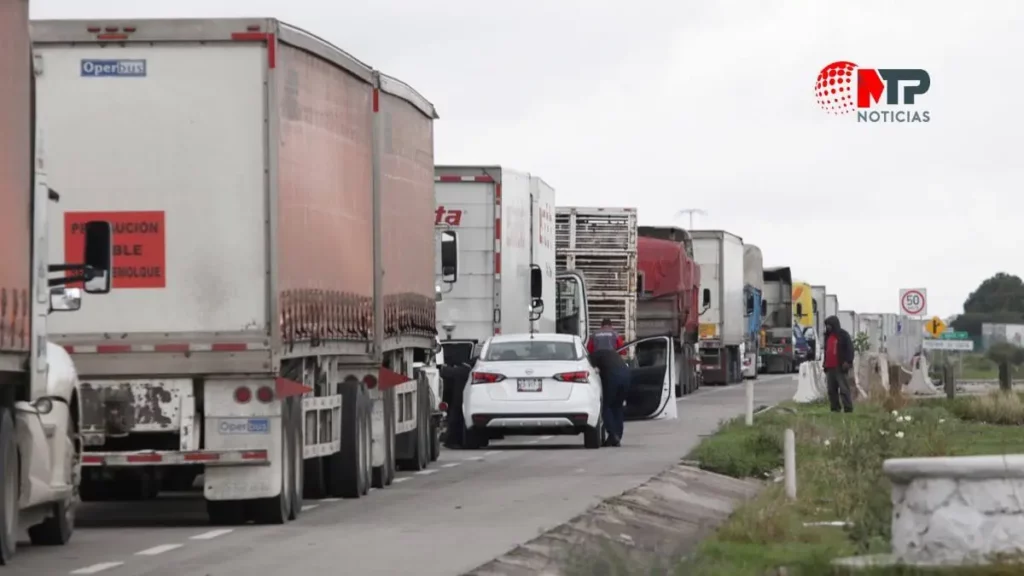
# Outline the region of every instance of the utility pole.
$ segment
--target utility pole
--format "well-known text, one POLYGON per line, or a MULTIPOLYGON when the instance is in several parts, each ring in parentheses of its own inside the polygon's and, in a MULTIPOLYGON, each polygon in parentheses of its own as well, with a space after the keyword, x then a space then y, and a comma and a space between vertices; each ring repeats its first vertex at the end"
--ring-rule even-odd
POLYGON ((684 215, 689 215, 689 225, 688 230, 693 230, 694 226, 693 218, 695 213, 706 217, 707 212, 701 209, 684 209, 678 211, 675 216, 676 220, 684 215))

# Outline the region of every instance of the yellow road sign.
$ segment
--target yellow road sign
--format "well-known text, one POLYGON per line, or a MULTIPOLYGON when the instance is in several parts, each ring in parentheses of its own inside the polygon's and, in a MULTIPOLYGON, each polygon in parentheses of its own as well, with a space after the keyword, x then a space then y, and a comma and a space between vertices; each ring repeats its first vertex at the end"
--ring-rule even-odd
POLYGON ((925 328, 926 332, 933 337, 937 338, 948 328, 941 318, 936 316, 927 321, 925 328))

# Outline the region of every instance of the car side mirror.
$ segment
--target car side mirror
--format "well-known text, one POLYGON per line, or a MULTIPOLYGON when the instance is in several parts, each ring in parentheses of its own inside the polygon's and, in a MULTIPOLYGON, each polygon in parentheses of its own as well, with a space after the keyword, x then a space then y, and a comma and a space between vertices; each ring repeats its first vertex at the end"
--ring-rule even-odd
POLYGON ((441 277, 443 283, 452 284, 457 282, 459 269, 459 241, 457 232, 450 230, 443 230, 441 233, 441 277))
POLYGON ((540 266, 536 265, 531 265, 530 280, 530 289, 531 299, 535 301, 543 299, 543 275, 540 266))
POLYGON ((706 308, 711 305, 711 293, 710 289, 706 288, 702 290, 702 306, 706 308))
POLYGON ((82 295, 82 290, 78 288, 58 287, 50 288, 50 312, 78 311, 81 307, 82 295))
POLYGON ((106 294, 111 290, 113 250, 112 239, 112 225, 106 221, 89 221, 84 224, 84 249, 83 262, 86 267, 86 277, 90 278, 84 282, 84 289, 86 293, 95 294, 106 294))
POLYGON ((797 302, 796 307, 796 316, 801 318, 804 316, 802 304, 797 302))

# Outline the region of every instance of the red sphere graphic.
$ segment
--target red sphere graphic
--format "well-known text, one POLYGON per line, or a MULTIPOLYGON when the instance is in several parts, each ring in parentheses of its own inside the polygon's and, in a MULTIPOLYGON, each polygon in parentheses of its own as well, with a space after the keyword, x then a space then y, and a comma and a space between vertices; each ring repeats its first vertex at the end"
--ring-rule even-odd
POLYGON ((854 63, 846 61, 838 61, 827 65, 820 71, 815 84, 815 93, 818 103, 822 109, 830 114, 846 114, 854 110, 856 106, 856 102, 854 98, 854 72, 857 67, 854 63))

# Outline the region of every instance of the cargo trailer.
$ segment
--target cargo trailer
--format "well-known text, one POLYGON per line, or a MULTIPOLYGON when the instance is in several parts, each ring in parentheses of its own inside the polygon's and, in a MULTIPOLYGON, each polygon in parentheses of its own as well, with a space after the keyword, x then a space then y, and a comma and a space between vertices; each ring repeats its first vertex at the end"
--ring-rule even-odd
POLYGON ((742 360, 740 356, 740 348, 744 340, 745 326, 744 277, 744 253, 742 237, 724 231, 698 230, 690 232, 694 246, 694 258, 701 269, 701 292, 702 306, 707 305, 701 316, 699 331, 699 349, 701 360, 702 378, 705 383, 730 384, 742 380, 742 360))

